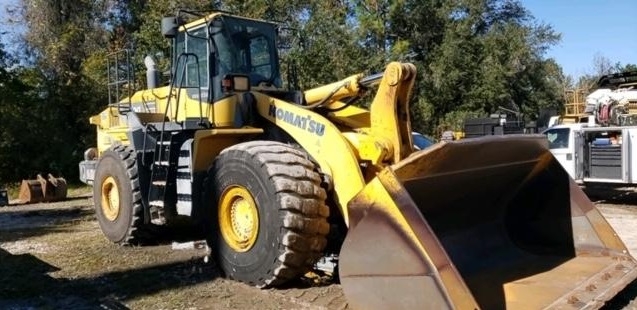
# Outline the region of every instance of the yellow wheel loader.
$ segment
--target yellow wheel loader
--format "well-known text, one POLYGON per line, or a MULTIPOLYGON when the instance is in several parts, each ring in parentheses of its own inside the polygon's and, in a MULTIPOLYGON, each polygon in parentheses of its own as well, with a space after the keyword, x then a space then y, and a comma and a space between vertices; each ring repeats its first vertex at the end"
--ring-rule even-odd
POLYGON ((306 273, 322 257, 338 257, 339 279, 351 307, 358 309, 487 309, 598 308, 637 277, 636 262, 606 220, 554 159, 542 135, 496 136, 441 143, 414 152, 408 106, 417 68, 407 63, 389 63, 383 73, 366 76, 358 74, 333 83, 304 91, 283 88, 277 50, 277 24, 215 12, 186 23, 181 15, 162 20, 162 33, 172 41, 173 51, 170 82, 159 86, 155 63, 146 58, 148 89, 128 94, 132 82, 130 68, 122 65, 128 54, 116 54, 109 64, 109 88, 114 102, 89 121, 97 127, 97 147, 89 149, 80 165, 81 179, 93 185, 96 214, 105 236, 117 245, 150 242, 159 227, 202 226, 217 265, 227 277, 261 287, 273 287, 306 273), (354 103, 372 90, 376 94, 368 109, 357 107, 354 103))

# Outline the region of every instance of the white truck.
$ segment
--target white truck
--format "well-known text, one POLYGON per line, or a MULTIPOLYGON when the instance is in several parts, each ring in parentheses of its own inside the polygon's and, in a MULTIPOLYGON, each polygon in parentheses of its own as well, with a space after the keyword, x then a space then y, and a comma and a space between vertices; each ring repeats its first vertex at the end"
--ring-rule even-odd
POLYGON ((637 184, 637 72, 629 72, 604 76, 599 80, 597 89, 586 97, 586 112, 589 116, 587 123, 558 124, 544 131, 547 137, 551 151, 572 178, 578 183, 615 185, 619 187, 637 184))
POLYGON ((584 124, 573 124, 557 125, 545 130, 551 151, 572 178, 579 183, 606 183, 637 184, 637 126, 625 127, 618 126, 606 127, 588 127, 584 124))

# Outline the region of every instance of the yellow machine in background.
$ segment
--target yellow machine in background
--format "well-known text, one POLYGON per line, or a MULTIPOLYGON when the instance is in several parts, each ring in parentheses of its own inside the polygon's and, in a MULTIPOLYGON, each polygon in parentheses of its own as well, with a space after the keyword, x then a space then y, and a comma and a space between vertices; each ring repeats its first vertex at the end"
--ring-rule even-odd
MULTIPOLYGON (((637 277, 636 263, 608 224, 552 156, 543 136, 497 136, 440 143, 417 153, 413 148, 408 107, 417 69, 408 63, 389 63, 383 73, 369 76, 355 75, 328 85, 304 91, 283 89, 276 46, 277 25, 216 12, 186 24, 179 17, 162 20, 163 34, 173 40, 174 55, 170 85, 158 87, 155 64, 147 58, 149 88, 113 103, 90 121, 97 126, 98 144, 80 165, 82 179, 93 185, 96 214, 106 238, 118 244, 142 243, 153 238, 154 227, 190 223, 203 228, 214 259, 225 276, 260 287, 276 286, 304 274, 323 256, 338 257, 340 280, 351 306, 358 309, 417 309, 580 308, 597 307, 637 277), (351 104, 371 90, 377 91, 368 111, 351 104)), ((118 68, 111 70, 111 86, 122 85, 118 68)))
POLYGON ((565 91, 565 97, 566 101, 564 107, 565 107, 563 115, 559 117, 558 124, 563 124, 584 123, 588 122, 588 118, 590 114, 585 112, 586 106, 586 98, 589 92, 583 89, 576 89, 572 90, 565 91))

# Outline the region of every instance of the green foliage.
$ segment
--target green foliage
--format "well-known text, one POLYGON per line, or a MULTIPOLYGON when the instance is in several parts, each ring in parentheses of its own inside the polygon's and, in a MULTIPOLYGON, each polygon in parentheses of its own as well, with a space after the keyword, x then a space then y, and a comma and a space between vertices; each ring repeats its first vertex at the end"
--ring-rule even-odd
POLYGON ((622 65, 621 63, 617 63, 617 70, 618 72, 622 72, 637 71, 637 65, 635 64, 630 64, 622 65))
POLYGON ((54 2, 37 0, 22 4, 16 19, 22 18, 27 28, 23 38, 26 49, 19 49, 24 53, 13 56, 13 61, 2 61, 3 80, 0 101, 0 130, 3 136, 0 145, 0 182, 16 181, 25 178, 32 178, 38 173, 52 173, 73 180, 77 180, 77 164, 82 158, 83 150, 95 143, 94 130, 87 122, 88 117, 96 112, 104 103, 105 91, 104 84, 96 84, 93 79, 100 74, 90 71, 91 67, 84 66, 86 60, 94 57, 104 49, 106 29, 95 25, 102 3, 93 1, 61 1, 54 2))
POLYGON ((421 73, 418 95, 420 99, 415 103, 431 113, 426 120, 416 121, 420 123, 429 122, 427 132, 434 132, 437 128, 449 126, 457 128, 457 121, 450 121, 465 113, 488 114, 494 112, 500 107, 523 111, 529 116, 536 116, 540 108, 561 105, 557 82, 557 71, 553 70, 554 62, 543 57, 547 48, 559 40, 559 36, 548 26, 536 23, 531 15, 516 1, 478 0, 458 1, 404 1, 408 14, 396 15, 393 23, 408 31, 400 34, 412 47, 411 53, 421 73), (419 27, 422 22, 428 27, 419 27))
MULTIPOLYGON (((191 11, 209 11, 216 8, 234 12, 238 15, 275 21, 294 30, 284 38, 287 47, 281 55, 285 76, 288 68, 297 67, 301 88, 308 88, 332 82, 359 72, 375 73, 383 70, 388 61, 408 61, 416 64, 419 74, 412 102, 412 125, 415 130, 434 135, 443 128, 458 130, 466 116, 484 116, 501 107, 518 110, 529 116, 536 116, 540 108, 559 106, 563 100, 563 91, 574 83, 552 59, 546 59, 545 51, 559 40, 559 35, 549 26, 538 23, 517 0, 375 0, 347 1, 285 0, 213 1, 191 0, 161 1, 88 0, 68 1, 22 0, 18 13, 26 28, 24 39, 25 49, 15 57, 22 60, 18 63, 0 49, 0 169, 0 181, 19 179, 38 172, 52 171, 74 180, 83 150, 95 144, 95 134, 87 118, 103 108, 107 102, 106 58, 109 53, 125 48, 134 49, 139 70, 144 56, 162 54, 160 71, 168 70, 169 42, 160 35, 160 20, 182 8, 191 11)), ((634 65, 621 66, 617 63, 617 71, 635 69, 634 65)))

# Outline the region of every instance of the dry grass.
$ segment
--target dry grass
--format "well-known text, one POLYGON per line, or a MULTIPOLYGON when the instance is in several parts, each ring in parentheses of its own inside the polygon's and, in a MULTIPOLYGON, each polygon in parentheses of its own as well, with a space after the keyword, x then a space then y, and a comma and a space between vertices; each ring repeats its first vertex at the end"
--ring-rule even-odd
MULTIPOLYGON (((241 309, 322 309, 321 305, 313 306, 305 299, 289 296, 294 291, 261 290, 221 278, 213 265, 204 263, 203 258, 206 253, 204 249, 172 250, 170 244, 147 247, 120 247, 112 244, 104 238, 94 217, 91 198, 80 198, 58 203, 14 206, 0 209, 0 309, 241 309)), ((318 292, 327 292, 327 288, 319 287, 318 292)), ((343 295, 338 288, 335 296, 343 295)))

